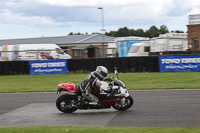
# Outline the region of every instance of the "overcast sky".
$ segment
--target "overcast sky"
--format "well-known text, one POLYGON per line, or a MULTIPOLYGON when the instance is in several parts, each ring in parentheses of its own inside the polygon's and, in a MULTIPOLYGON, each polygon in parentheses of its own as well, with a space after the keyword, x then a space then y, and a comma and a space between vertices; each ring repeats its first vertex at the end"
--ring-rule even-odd
POLYGON ((118 28, 127 27, 133 29, 137 29, 141 28, 145 30, 149 29, 153 24, 159 28, 161 25, 165 25, 171 30, 180 30, 187 31, 188 17, 189 14, 200 14, 200 0, 0 0, 0 39, 27 38, 37 37, 62 36, 66 36, 71 32, 78 33, 76 32, 85 33, 99 32, 102 27, 102 17, 101 10, 97 7, 103 7, 104 13, 104 23, 106 31, 108 32, 112 30, 118 30, 118 28))

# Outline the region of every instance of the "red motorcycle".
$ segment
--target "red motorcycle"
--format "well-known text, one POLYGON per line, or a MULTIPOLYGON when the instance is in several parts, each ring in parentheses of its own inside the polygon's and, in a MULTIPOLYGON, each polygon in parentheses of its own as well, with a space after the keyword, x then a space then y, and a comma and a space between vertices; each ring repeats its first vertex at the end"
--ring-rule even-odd
POLYGON ((98 92, 97 89, 94 88, 92 92, 91 93, 96 96, 99 100, 99 103, 101 104, 95 105, 90 105, 88 100, 83 97, 82 98, 82 93, 78 86, 77 86, 73 83, 60 83, 58 86, 57 90, 57 94, 60 94, 62 90, 63 91, 66 91, 66 93, 58 97, 56 101, 56 107, 62 112, 67 113, 71 113, 77 110, 78 109, 85 109, 83 110, 90 109, 104 109, 113 107, 113 108, 117 110, 122 111, 129 109, 133 104, 134 102, 133 98, 129 94, 127 89, 124 83, 120 80, 119 81, 118 73, 115 69, 115 73, 117 76, 117 78, 113 77, 113 78, 112 82, 108 83, 103 81, 101 81, 100 86, 100 94, 96 93, 98 92))

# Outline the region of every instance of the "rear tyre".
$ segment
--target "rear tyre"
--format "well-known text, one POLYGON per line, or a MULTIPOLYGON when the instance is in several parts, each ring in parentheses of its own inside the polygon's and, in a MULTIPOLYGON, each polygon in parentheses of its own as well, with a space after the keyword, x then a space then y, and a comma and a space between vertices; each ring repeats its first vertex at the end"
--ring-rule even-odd
POLYGON ((77 110, 76 106, 75 108, 73 104, 74 103, 77 101, 77 97, 76 96, 72 96, 67 94, 65 94, 61 95, 61 96, 57 98, 56 102, 56 106, 58 109, 59 110, 62 112, 67 113, 71 113, 77 110))
POLYGON ((130 108, 130 106, 131 108, 134 102, 133 98, 129 95, 129 96, 124 98, 124 99, 119 101, 111 106, 113 107, 113 108, 120 111, 124 111, 130 108))

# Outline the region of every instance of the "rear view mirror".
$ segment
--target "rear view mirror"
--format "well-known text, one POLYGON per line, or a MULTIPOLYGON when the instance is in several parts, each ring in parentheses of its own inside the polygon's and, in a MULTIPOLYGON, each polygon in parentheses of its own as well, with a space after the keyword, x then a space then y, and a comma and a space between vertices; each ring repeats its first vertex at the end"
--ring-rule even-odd
POLYGON ((118 74, 117 70, 114 70, 115 75, 119 75, 118 74))
POLYGON ((114 67, 114 71, 115 75, 117 75, 118 80, 119 78, 117 68, 118 67, 114 67))

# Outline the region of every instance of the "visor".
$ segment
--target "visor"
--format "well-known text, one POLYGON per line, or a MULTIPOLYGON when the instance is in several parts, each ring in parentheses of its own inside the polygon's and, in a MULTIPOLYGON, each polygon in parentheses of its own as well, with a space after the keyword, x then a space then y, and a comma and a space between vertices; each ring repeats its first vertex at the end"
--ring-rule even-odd
POLYGON ((107 73, 106 73, 102 71, 101 70, 100 74, 102 77, 103 78, 107 77, 107 73))

